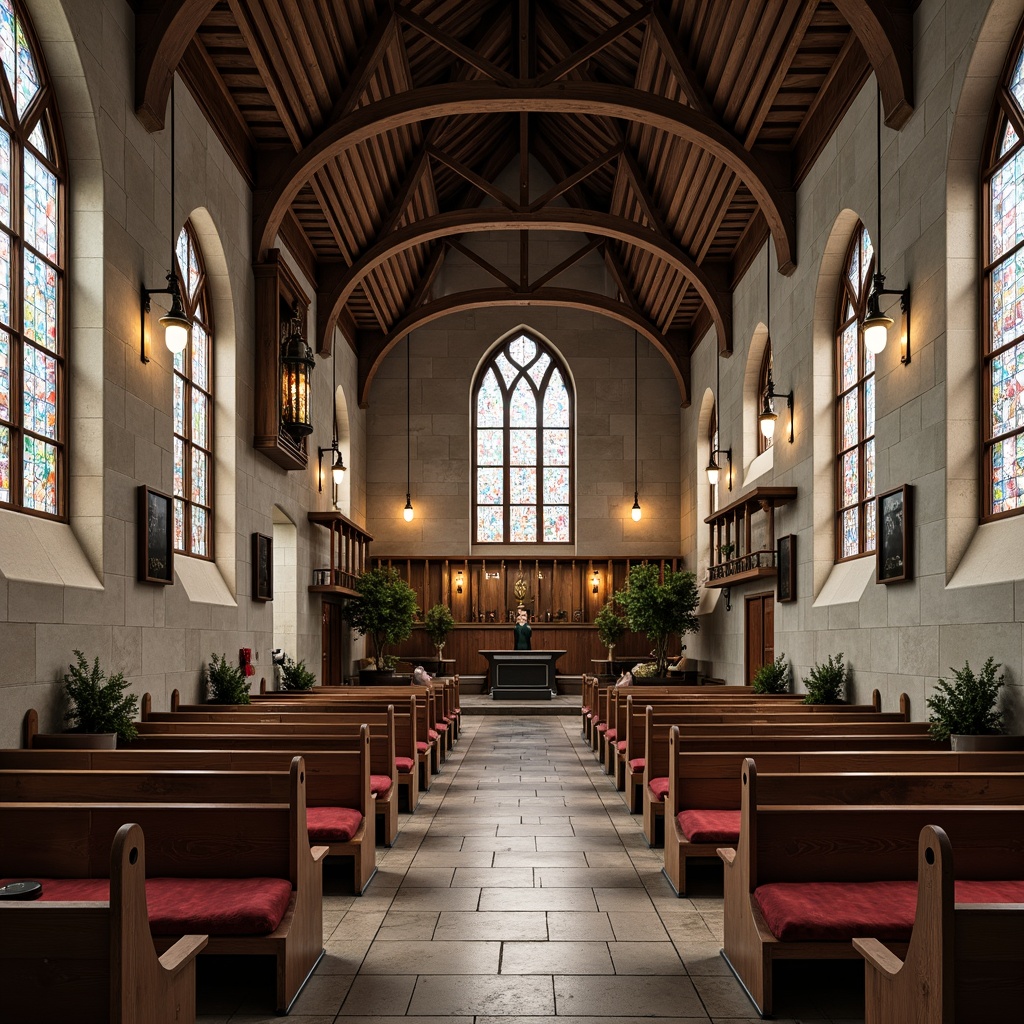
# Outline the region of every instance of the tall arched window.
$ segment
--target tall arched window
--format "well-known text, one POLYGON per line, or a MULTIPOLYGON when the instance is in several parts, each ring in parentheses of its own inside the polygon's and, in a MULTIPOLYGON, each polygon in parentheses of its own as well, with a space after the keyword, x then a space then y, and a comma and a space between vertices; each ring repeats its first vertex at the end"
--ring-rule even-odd
POLYGON ((998 89, 990 123, 990 138, 983 181, 983 207, 987 209, 984 266, 986 313, 983 329, 984 347, 982 382, 983 455, 982 474, 984 480, 982 518, 987 519, 1017 513, 1024 507, 1024 144, 1024 54, 1022 50, 1023 24, 1002 77, 1002 87, 998 89))
POLYGON ((873 552, 876 544, 875 499, 875 356, 865 348, 861 327, 874 268, 873 246, 866 228, 858 223, 847 254, 839 294, 835 350, 836 409, 836 559, 841 560, 873 552))
POLYGON ((570 543, 573 537, 573 397, 568 374, 552 349, 528 335, 513 335, 495 350, 479 372, 474 390, 474 432, 475 538, 477 543, 570 543))
MULTIPOLYGON (((757 411, 758 417, 765 404, 765 397, 768 392, 768 377, 773 365, 772 343, 770 337, 766 344, 758 379, 758 402, 757 411)), ((758 441, 758 455, 762 454, 773 446, 773 436, 765 436, 758 423, 757 437, 758 441)))
POLYGON ((213 429, 213 405, 211 372, 213 333, 212 314, 207 294, 205 268, 192 225, 188 221, 180 232, 176 245, 176 270, 185 309, 192 319, 193 326, 188 346, 174 356, 173 385, 174 479, 174 547, 177 552, 212 559, 213 429))
POLYGON ((55 518, 67 517, 66 389, 67 338, 65 308, 64 163, 57 110, 31 26, 16 0, 0 0, 0 297, 0 505, 55 518))

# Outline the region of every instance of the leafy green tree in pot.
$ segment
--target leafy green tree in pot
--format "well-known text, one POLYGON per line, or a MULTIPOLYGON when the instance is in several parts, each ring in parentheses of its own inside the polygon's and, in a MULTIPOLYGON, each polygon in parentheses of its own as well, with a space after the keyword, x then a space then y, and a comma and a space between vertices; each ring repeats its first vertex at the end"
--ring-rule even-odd
POLYGON ((663 580, 658 566, 650 563, 631 566, 627 588, 616 593, 615 598, 624 610, 630 629, 645 634, 654 646, 653 653, 658 677, 666 675, 668 666, 667 649, 670 637, 674 634, 698 633, 700 625, 696 610, 699 598, 695 573, 683 570, 674 572, 666 566, 663 580))
POLYGON ((609 601, 603 607, 594 620, 600 642, 607 647, 609 662, 612 658, 612 652, 615 646, 628 629, 628 622, 615 611, 613 602, 609 601))
POLYGON ((785 661, 785 654, 781 653, 774 661, 761 666, 755 674, 752 682, 753 692, 757 694, 779 694, 788 693, 790 689, 791 673, 791 668, 785 661))
POLYGON ((415 591, 403 580, 396 569, 380 566, 362 573, 355 586, 360 596, 344 604, 343 616, 360 635, 370 636, 376 668, 380 671, 388 667, 386 650, 388 646, 401 643, 411 635, 413 620, 417 608, 415 591))
POLYGON ((929 709, 930 733, 935 739, 943 741, 955 735, 994 735, 1003 733, 1002 711, 994 708, 1005 679, 1004 675, 995 676, 1001 665, 990 656, 977 676, 971 669, 968 661, 961 670, 950 669, 954 676, 953 682, 940 678, 933 694, 925 700, 929 709))
POLYGON ((283 690, 310 690, 316 685, 316 676, 306 668, 304 661, 297 662, 286 654, 281 665, 283 690))
POLYGON ((445 605, 440 603, 432 606, 427 612, 424 619, 425 631, 436 649, 439 660, 448 636, 455 628, 455 620, 449 608, 445 605))
POLYGON ((227 662, 225 653, 218 656, 212 653, 209 665, 203 669, 202 684, 205 691, 208 687, 210 702, 224 704, 250 704, 249 685, 248 681, 240 668, 227 662))
POLYGON ((128 741, 136 739, 137 731, 134 719, 138 712, 138 695, 124 693, 129 684, 121 671, 107 677, 100 667, 98 656, 94 661, 91 670, 82 651, 74 650, 77 664, 69 664, 69 672, 63 676, 64 691, 68 704, 64 721, 76 731, 84 733, 116 733, 121 740, 128 741))
POLYGON ((849 668, 843 664, 843 651, 834 657, 830 655, 825 663, 816 664, 811 670, 804 682, 807 689, 803 704, 840 704, 844 702, 847 685, 849 681, 849 668))

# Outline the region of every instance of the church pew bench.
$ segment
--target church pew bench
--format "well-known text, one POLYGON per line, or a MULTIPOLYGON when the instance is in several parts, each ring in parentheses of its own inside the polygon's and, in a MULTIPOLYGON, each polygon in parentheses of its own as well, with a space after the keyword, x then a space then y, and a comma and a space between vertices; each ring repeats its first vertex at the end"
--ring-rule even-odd
MULTIPOLYGON (((125 750, 95 752, 109 757, 82 758, 79 751, 0 751, 0 802, 285 803, 290 797, 291 752, 152 751, 140 752, 125 750)), ((352 862, 354 893, 361 896, 375 872, 374 799, 370 791, 369 740, 365 733, 357 750, 340 752, 309 752, 304 756, 308 834, 311 845, 326 846, 329 855, 352 862)))
POLYGON ((44 896, 61 900, 103 900, 109 889, 109 851, 118 828, 125 823, 138 823, 147 839, 147 897, 150 927, 158 952, 168 949, 184 934, 207 934, 210 940, 200 955, 268 955, 275 960, 275 1009, 286 1014, 323 954, 322 863, 327 848, 309 845, 306 820, 305 773, 300 757, 290 766, 291 800, 282 804, 41 803, 21 802, 0 803, 0 879, 33 878, 44 882, 44 896))
MULTIPOLYGON (((767 720, 746 722, 739 720, 744 716, 732 716, 732 721, 713 723, 698 723, 689 718, 680 728, 686 739, 716 739, 724 735, 758 737, 798 738, 809 735, 828 736, 888 736, 899 737, 895 749, 899 749, 905 740, 917 739, 927 749, 941 749, 942 745, 932 740, 926 723, 885 720, 880 721, 855 713, 846 719, 820 712, 801 721, 767 720)), ((676 714, 659 715, 653 710, 646 712, 642 799, 643 824, 645 836, 651 846, 659 845, 658 836, 664 813, 664 801, 668 791, 668 769, 669 733, 672 727, 680 724, 676 714)), ((741 743, 731 749, 742 749, 745 744, 741 743)))
POLYGON ((938 826, 924 826, 919 841, 916 908, 913 927, 905 959, 901 960, 876 938, 854 938, 853 946, 865 959, 865 1024, 981 1024, 1019 1019, 1024 1001, 1024 903, 966 903, 957 901, 955 886, 955 853, 947 835, 938 826))
MULTIPOLYGON (((957 898, 965 902, 1021 902, 1024 898, 1024 805, 959 806, 940 802, 908 805, 810 805, 772 803, 770 775, 761 793, 755 761, 746 759, 741 775, 742 797, 740 837, 736 848, 718 850, 724 865, 724 957, 762 1016, 773 1014, 773 965, 776 960, 858 959, 853 938, 877 937, 902 956, 911 936, 915 910, 918 842, 921 830, 931 823, 944 828, 957 851, 957 898)), ((785 776, 788 798, 804 776, 785 776)))
POLYGON ((314 716, 309 722, 299 722, 289 715, 286 721, 266 722, 246 713, 220 712, 210 721, 146 721, 137 724, 138 736, 126 747, 145 746, 172 749, 178 746, 216 748, 222 746, 233 748, 229 738, 238 745, 256 749, 264 747, 264 739, 289 739, 296 753, 307 736, 335 736, 341 745, 336 749, 356 749, 363 725, 369 728, 371 782, 376 817, 384 845, 390 847, 396 838, 398 829, 398 784, 395 756, 395 733, 393 708, 385 713, 360 713, 314 716))
POLYGON ((117 830, 109 854, 109 886, 98 902, 39 900, 28 902, 0 902, 0 983, 5 1020, 57 1024, 71 1020, 88 1024, 117 1021, 121 1024, 194 1024, 196 1017, 195 957, 207 945, 207 935, 183 935, 158 958, 149 927, 145 882, 146 857, 142 829, 136 824, 124 824, 117 830))
MULTIPOLYGON (((962 802, 964 792, 976 803, 1024 803, 1024 753, 957 753, 950 751, 832 751, 682 752, 679 748, 679 729, 673 728, 670 741, 669 788, 665 803, 665 875, 678 896, 685 896, 687 865, 691 859, 716 858, 718 848, 737 845, 740 823, 740 771, 746 756, 754 756, 762 783, 767 775, 796 774, 825 776, 817 793, 805 780, 792 796, 793 801, 865 803, 865 791, 878 803, 915 803, 918 787, 935 787, 934 776, 958 776, 945 785, 950 802, 962 802), (878 773, 889 773, 888 781, 878 779, 878 773)), ((782 792, 781 784, 775 783, 775 796, 782 792)))
MULTIPOLYGON (((143 699, 141 719, 145 722, 212 722, 228 720, 222 716, 248 716, 254 720, 270 724, 281 723, 310 724, 322 720, 326 722, 350 723, 363 715, 393 714, 392 730, 394 734, 395 758, 395 779, 399 792, 406 796, 406 808, 412 813, 419 802, 419 773, 417 769, 419 755, 416 729, 417 721, 415 697, 408 694, 400 700, 391 699, 334 701, 329 699, 298 701, 263 701, 258 704, 242 705, 179 705, 179 710, 168 712, 153 712, 146 694, 143 699)), ((374 783, 382 786, 385 780, 375 776, 374 783)))

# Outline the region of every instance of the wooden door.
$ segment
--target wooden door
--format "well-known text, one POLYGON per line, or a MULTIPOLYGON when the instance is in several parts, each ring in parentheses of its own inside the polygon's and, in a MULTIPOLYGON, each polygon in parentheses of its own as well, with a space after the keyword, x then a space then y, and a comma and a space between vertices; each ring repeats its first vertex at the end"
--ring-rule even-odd
POLYGON ((341 614, 341 604, 324 600, 322 604, 322 650, 321 683, 325 685, 343 685, 347 653, 345 649, 346 630, 341 614))
POLYGON ((751 684, 754 675, 761 666, 774 661, 774 594, 768 593, 745 598, 745 683, 751 684))

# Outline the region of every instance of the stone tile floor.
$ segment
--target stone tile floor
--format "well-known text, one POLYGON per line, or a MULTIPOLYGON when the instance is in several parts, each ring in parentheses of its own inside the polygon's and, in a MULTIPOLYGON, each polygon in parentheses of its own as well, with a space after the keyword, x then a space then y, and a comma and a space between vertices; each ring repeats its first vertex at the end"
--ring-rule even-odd
MULTIPOLYGON (((669 1024, 752 1024, 757 1014, 720 955, 723 913, 720 869, 714 864, 697 876, 690 899, 676 899, 662 874, 662 851, 648 849, 637 817, 631 816, 579 733, 578 717, 501 716, 463 717, 463 737, 414 815, 403 815, 398 839, 391 850, 378 850, 378 872, 363 898, 352 897, 341 869, 329 864, 325 873, 324 930, 326 954, 287 1018, 299 1024, 437 1024, 533 1024, 556 1016, 567 1023, 660 1021, 669 1024)), ((863 1019, 862 969, 858 963, 782 964, 776 968, 776 1007, 779 1024, 855 1024, 863 1019)), ((200 958, 198 1008, 201 1024, 256 1024, 273 1020, 273 988, 267 965, 244 958, 200 958)))

